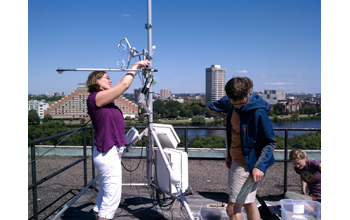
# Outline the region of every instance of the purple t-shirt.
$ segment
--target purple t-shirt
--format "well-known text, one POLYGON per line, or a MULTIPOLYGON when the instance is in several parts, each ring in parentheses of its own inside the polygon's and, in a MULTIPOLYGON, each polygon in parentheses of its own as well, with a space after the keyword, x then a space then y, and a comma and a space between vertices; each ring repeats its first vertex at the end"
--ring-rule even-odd
POLYGON ((93 126, 96 131, 95 140, 95 144, 97 148, 98 152, 104 153, 108 152, 115 144, 118 147, 124 146, 126 142, 125 135, 125 125, 123 115, 120 109, 113 102, 109 104, 105 105, 101 107, 98 107, 95 100, 97 92, 93 92, 88 96, 87 103, 88 113, 92 121, 93 126))
POLYGON ((306 182, 308 186, 310 194, 317 197, 321 197, 321 173, 319 167, 321 163, 320 161, 314 160, 307 160, 304 168, 300 170, 300 169, 294 167, 294 170, 301 176, 302 180, 306 182))

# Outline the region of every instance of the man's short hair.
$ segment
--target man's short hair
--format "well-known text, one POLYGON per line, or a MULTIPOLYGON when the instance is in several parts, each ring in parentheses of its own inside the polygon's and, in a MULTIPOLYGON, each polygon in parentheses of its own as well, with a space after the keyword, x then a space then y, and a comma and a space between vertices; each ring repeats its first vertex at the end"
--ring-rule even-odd
POLYGON ((244 78, 240 77, 235 77, 231 79, 226 83, 225 88, 226 95, 231 99, 235 101, 241 100, 245 98, 248 94, 251 87, 250 87, 252 83, 250 84, 247 79, 249 79, 251 83, 252 82, 249 78, 245 77, 244 78))

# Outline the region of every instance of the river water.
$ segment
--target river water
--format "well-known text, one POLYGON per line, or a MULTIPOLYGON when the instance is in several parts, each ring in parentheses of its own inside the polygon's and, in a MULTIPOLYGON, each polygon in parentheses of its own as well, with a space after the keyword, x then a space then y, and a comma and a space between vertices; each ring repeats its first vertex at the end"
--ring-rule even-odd
MULTIPOLYGON (((321 120, 302 120, 298 121, 286 121, 272 122, 273 128, 321 128, 321 120)), ((225 137, 225 130, 190 130, 192 129, 188 130, 188 138, 192 138, 197 134, 200 136, 206 137, 210 137, 214 135, 220 136, 221 137, 225 137)), ((314 131, 288 131, 288 135, 289 137, 293 137, 295 135, 299 135, 311 132, 316 132, 314 131)), ((176 133, 179 135, 185 132, 183 129, 176 129, 176 133)), ((220 126, 212 125, 203 125, 203 127, 222 127, 225 125, 218 125, 220 126)), ((283 136, 285 135, 283 131, 275 131, 275 134, 279 134, 283 136)), ((187 126, 190 127, 192 126, 187 126)))

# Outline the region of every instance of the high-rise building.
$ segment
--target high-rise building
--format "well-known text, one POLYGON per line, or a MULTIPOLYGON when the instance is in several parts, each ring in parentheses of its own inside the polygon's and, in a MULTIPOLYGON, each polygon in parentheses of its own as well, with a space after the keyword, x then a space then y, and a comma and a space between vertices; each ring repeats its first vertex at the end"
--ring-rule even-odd
POLYGON ((168 90, 163 88, 163 89, 160 90, 160 97, 162 100, 166 100, 167 98, 171 97, 171 90, 168 90))
POLYGON ((226 68, 221 68, 221 66, 219 65, 211 65, 211 67, 210 68, 206 68, 206 85, 205 89, 206 93, 205 97, 206 99, 206 105, 209 105, 210 103, 215 101, 225 96, 225 84, 226 68))

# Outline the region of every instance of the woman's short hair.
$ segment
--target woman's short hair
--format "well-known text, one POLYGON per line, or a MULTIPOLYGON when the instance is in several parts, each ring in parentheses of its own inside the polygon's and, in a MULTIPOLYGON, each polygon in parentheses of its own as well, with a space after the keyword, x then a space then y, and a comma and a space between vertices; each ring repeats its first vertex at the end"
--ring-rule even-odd
POLYGON ((103 71, 95 71, 89 74, 86 84, 88 88, 88 92, 90 93, 94 92, 98 92, 100 89, 100 85, 98 83, 98 79, 102 78, 102 76, 107 72, 103 71))
POLYGON ((306 160, 308 159, 307 154, 307 153, 299 149, 293 149, 290 151, 289 158, 290 160, 299 159, 299 160, 302 159, 306 159, 306 160))

